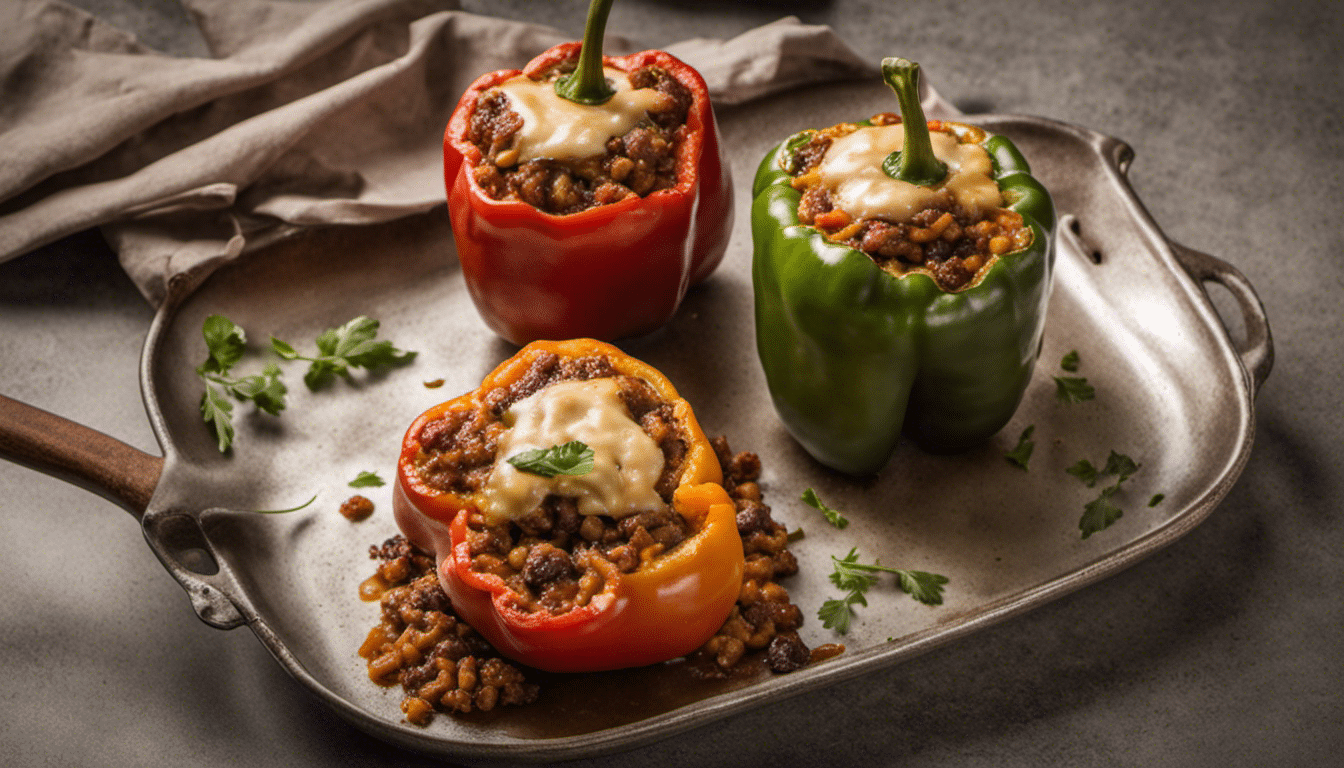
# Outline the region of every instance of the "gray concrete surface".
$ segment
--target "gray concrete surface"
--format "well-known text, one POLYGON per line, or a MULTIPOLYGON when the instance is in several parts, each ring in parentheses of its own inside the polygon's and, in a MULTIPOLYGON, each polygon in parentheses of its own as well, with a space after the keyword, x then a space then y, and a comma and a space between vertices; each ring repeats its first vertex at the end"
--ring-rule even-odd
MULTIPOLYGON (((692 36, 725 37, 789 13, 832 26, 866 56, 901 54, 919 61, 940 90, 965 110, 1036 113, 1120 136, 1137 150, 1131 178, 1139 194, 1171 238, 1227 259, 1247 274, 1266 305, 1278 354, 1275 368, 1257 401, 1258 435, 1250 463, 1219 509, 1185 539, 1114 578, 893 669, 760 709, 655 745, 584 765, 1188 766, 1339 765, 1344 747, 1344 548, 1340 313, 1344 243, 1338 219, 1344 194, 1344 101, 1340 93, 1344 5, 1334 2, 1033 1, 1009 4, 970 0, 894 3, 853 0, 808 3, 623 0, 611 15, 610 31, 654 46, 692 36)), ((7 580, 0 598, 0 751, 9 765, 214 766, 418 765, 434 762, 386 747, 345 724, 293 683, 247 631, 219 632, 201 624, 124 513, 93 495, 17 466, 0 463, 0 563, 7 580), (69 542, 68 554, 32 547, 55 531, 69 542)), ((156 451, 137 386, 137 357, 151 314, 96 233, 85 233, 0 266, 0 391, 156 451)), ((173 1, 79 0, 84 5, 172 53, 199 52, 188 16, 173 1)), ((538 21, 579 33, 585 2, 465 2, 466 9, 538 21)))

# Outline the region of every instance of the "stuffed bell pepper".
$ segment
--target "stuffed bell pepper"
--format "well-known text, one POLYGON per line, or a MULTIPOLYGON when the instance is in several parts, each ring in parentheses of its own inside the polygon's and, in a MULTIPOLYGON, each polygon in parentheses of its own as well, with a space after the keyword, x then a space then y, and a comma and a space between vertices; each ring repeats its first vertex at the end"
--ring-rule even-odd
POLYGON ((507 657, 546 671, 571 672, 624 668, 665 661, 696 651, 724 625, 743 587, 744 553, 734 503, 723 487, 720 462, 687 403, 660 372, 600 341, 582 340, 532 343, 490 373, 476 390, 427 410, 409 426, 400 456, 393 508, 399 527, 413 544, 435 554, 439 579, 456 612, 507 657))
POLYGON ((538 339, 590 337, 608 340, 651 331, 671 319, 690 286, 708 277, 723 257, 731 228, 732 194, 728 167, 723 161, 705 82, 698 72, 664 51, 646 51, 622 57, 604 57, 600 47, 611 0, 592 0, 583 42, 558 44, 521 69, 485 73, 464 92, 447 126, 444 143, 445 180, 452 228, 466 285, 482 318, 494 332, 517 345, 538 339))
POLYGON ((903 433, 927 450, 942 452, 966 449, 992 436, 1011 418, 1029 381, 1041 343, 1052 272, 1054 212, 1050 194, 1031 176, 1028 164, 1009 140, 968 124, 926 120, 918 99, 918 65, 895 58, 883 61, 883 75, 898 97, 901 112, 795 134, 769 152, 756 174, 752 215, 757 348, 777 412, 793 435, 821 463, 851 474, 877 472, 887 461, 903 433))

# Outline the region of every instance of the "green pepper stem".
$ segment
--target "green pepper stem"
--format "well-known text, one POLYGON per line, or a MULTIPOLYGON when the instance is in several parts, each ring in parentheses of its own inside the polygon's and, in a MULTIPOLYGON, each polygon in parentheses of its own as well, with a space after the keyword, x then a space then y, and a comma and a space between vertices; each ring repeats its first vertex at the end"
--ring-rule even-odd
POLYGON ((904 58, 889 57, 882 61, 883 78, 896 95, 899 101, 904 131, 904 149, 890 154, 883 163, 883 170, 892 178, 920 186, 932 186, 942 181, 947 176, 947 166, 934 155, 927 122, 919 98, 919 65, 904 58))
POLYGON ((590 106, 603 104, 616 93, 607 83, 603 67, 602 45, 608 16, 614 0, 591 0, 577 67, 573 72, 558 79, 555 84, 555 93, 561 97, 573 102, 590 106))

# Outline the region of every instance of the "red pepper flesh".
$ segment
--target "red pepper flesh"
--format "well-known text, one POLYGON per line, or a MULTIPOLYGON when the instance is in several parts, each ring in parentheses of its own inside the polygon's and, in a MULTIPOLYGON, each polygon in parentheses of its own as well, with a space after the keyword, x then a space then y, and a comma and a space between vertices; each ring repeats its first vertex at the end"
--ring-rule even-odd
POLYGON ((604 57, 605 65, 628 73, 650 65, 666 70, 693 94, 683 136, 675 149, 677 182, 674 187, 565 215, 545 213, 518 199, 494 200, 477 185, 471 170, 483 160, 480 150, 466 137, 477 99, 486 90, 521 74, 538 76, 560 63, 577 57, 581 43, 569 42, 553 47, 528 63, 524 70, 501 70, 482 75, 463 94, 451 117, 444 137, 444 168, 450 218, 465 283, 482 319, 496 334, 518 345, 535 340, 586 337, 609 340, 650 332, 670 320, 690 287, 708 277, 722 260, 732 226, 733 196, 728 166, 723 160, 706 85, 697 71, 664 51, 651 50, 620 57, 604 57))

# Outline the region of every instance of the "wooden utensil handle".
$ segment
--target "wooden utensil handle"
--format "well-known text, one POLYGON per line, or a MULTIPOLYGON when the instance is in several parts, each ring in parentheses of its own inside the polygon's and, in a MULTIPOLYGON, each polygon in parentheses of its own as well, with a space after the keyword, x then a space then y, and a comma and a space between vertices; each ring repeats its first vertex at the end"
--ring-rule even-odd
POLYGON ((164 459, 146 453, 101 432, 0 394, 0 457, 10 460, 83 487, 121 505, 138 518, 146 510, 162 471, 164 459))

